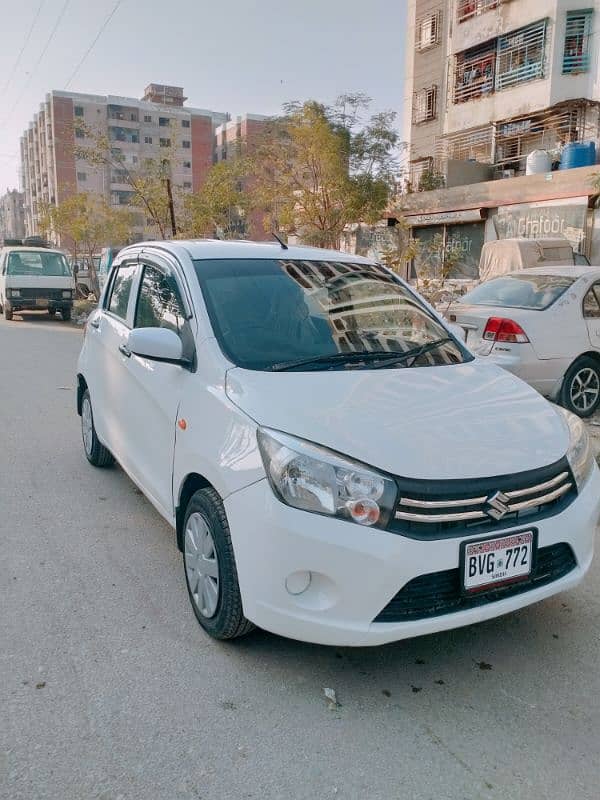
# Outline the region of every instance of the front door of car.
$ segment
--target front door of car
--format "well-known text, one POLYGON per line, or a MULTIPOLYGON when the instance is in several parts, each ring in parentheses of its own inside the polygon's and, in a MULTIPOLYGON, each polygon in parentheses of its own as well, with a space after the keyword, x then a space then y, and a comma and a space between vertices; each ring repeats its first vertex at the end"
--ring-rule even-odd
POLYGON ((600 282, 596 282, 588 291, 584 297, 583 306, 583 313, 589 337, 590 343, 594 349, 600 350, 600 282))
POLYGON ((124 380, 124 366, 128 359, 125 354, 127 341, 133 318, 133 303, 138 271, 137 257, 132 261, 126 261, 116 266, 111 276, 111 283, 100 312, 92 315, 86 333, 87 362, 91 365, 86 377, 90 393, 95 427, 100 439, 124 467, 128 469, 127 432, 124 425, 123 410, 127 406, 126 388, 124 380))
MULTIPOLYGON (((194 378, 190 368, 177 364, 161 362, 131 353, 126 363, 128 406, 125 412, 128 439, 131 456, 131 472, 160 511, 170 518, 173 512, 172 475, 177 413, 186 382, 194 378)), ((195 357, 194 337, 189 306, 185 301, 181 280, 169 265, 155 262, 141 264, 141 274, 136 298, 133 328, 170 328, 182 338, 184 357, 192 364, 195 357)))

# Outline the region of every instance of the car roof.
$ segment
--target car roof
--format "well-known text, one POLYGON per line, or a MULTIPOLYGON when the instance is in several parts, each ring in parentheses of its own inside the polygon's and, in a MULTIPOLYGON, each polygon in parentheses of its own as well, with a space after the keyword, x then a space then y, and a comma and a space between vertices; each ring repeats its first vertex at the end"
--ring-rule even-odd
POLYGON ((44 247, 28 246, 3 246, 0 250, 4 251, 13 252, 32 252, 55 253, 65 255, 64 251, 57 249, 44 247))
POLYGON ((569 277, 576 279, 586 276, 600 276, 600 266, 575 265, 564 265, 566 266, 532 267, 510 273, 512 275, 551 275, 569 277))
POLYGON ((356 255, 333 250, 293 245, 289 245, 286 249, 276 242, 257 242, 245 240, 222 240, 201 239, 197 240, 177 240, 141 242, 123 249, 119 254, 120 257, 129 252, 152 248, 166 250, 176 255, 181 254, 183 250, 194 260, 217 259, 265 259, 346 261, 356 263, 373 264, 373 260, 356 255))

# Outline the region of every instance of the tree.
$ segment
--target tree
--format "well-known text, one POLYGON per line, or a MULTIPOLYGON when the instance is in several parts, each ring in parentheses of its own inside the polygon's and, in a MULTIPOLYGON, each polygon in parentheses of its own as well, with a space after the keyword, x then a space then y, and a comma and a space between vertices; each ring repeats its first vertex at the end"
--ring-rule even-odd
POLYGON ((166 239, 171 233, 174 237, 177 232, 175 206, 181 203, 177 191, 173 197, 171 176, 176 164, 176 143, 172 135, 168 137, 169 145, 165 147, 159 158, 144 158, 138 165, 129 164, 118 146, 118 141, 112 141, 105 133, 97 131, 78 120, 75 124, 75 130, 80 132, 91 143, 74 146, 75 157, 85 161, 93 167, 108 170, 112 178, 117 178, 119 183, 129 186, 128 205, 143 209, 146 217, 156 229, 159 238, 166 239))
POLYGON ((46 204, 41 207, 41 231, 48 236, 59 236, 75 260, 81 255, 87 257, 90 270, 90 275, 94 293, 99 297, 99 285, 93 257, 102 246, 121 244, 130 238, 133 220, 131 211, 116 209, 110 206, 103 197, 88 193, 78 193, 68 197, 58 206, 46 204))
POLYGON ((361 117, 370 104, 370 99, 360 94, 340 96, 332 107, 314 101, 287 104, 282 116, 271 121, 251 157, 253 180, 253 191, 257 204, 265 210, 265 228, 296 234, 305 243, 328 247, 339 247, 342 232, 347 224, 359 222, 373 223, 380 219, 394 190, 397 173, 398 136, 393 127, 395 115, 392 111, 372 116, 364 122, 361 117))
POLYGON ((245 231, 245 218, 251 204, 250 193, 244 185, 250 170, 247 163, 243 158, 232 161, 223 161, 216 164, 210 169, 204 183, 197 193, 186 195, 183 200, 183 221, 180 234, 188 238, 208 236, 217 236, 221 238, 239 238, 245 231))

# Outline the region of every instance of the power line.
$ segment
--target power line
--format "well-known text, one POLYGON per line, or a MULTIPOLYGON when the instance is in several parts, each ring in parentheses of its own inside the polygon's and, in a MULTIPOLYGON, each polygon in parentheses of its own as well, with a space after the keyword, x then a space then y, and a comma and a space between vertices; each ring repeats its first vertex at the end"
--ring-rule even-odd
POLYGON ((11 81, 14 76, 19 65, 24 52, 29 42, 31 35, 39 17, 45 0, 40 0, 40 2, 29 29, 26 35, 25 40, 14 64, 0 93, 0 96, 4 96, 9 86, 11 81))
POLYGON ((114 7, 101 26, 97 34, 84 54, 65 85, 65 89, 68 89, 74 79, 87 58, 90 54, 113 17, 124 0, 117 0, 114 7))
POLYGON ((53 39, 70 3, 70 0, 65 0, 60 12, 49 36, 37 60, 30 73, 28 78, 15 102, 11 108, 3 124, 6 125, 10 120, 15 110, 20 102, 34 75, 45 55, 53 39))

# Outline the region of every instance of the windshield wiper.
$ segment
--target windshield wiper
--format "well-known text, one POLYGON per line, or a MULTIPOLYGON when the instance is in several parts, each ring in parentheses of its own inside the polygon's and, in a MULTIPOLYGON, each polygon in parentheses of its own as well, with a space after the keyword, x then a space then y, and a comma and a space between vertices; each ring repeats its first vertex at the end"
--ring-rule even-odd
POLYGON ((352 352, 340 352, 333 354, 322 355, 276 363, 267 368, 271 371, 281 371, 292 370, 304 366, 309 366, 313 365, 325 369, 332 366, 365 362, 376 362, 383 361, 387 364, 389 360, 397 360, 413 351, 368 351, 354 351, 352 352))
POLYGON ((392 366, 398 363, 401 363, 412 357, 412 361, 406 366, 412 367, 418 358, 427 353, 436 349, 449 342, 454 343, 453 339, 449 337, 444 337, 437 340, 432 341, 406 351, 395 358, 382 364, 373 366, 373 368, 382 368, 392 366))

